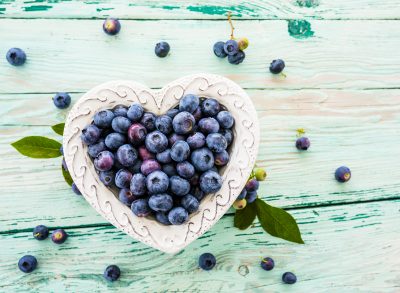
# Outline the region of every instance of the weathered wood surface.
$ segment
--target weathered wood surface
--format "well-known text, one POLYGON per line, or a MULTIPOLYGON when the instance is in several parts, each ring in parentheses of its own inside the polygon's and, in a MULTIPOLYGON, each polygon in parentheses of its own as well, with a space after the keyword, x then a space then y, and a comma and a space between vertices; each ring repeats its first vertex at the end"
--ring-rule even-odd
POLYGON ((58 246, 49 241, 35 241, 30 232, 0 235, 1 246, 0 255, 1 262, 0 271, 1 276, 0 291, 9 293, 17 287, 19 292, 88 292, 103 292, 107 291, 130 292, 311 292, 398 292, 400 285, 400 249, 399 201, 357 204, 291 211, 299 222, 306 245, 291 244, 266 235, 258 225, 245 231, 240 231, 232 227, 232 216, 226 216, 215 225, 212 229, 182 252, 174 256, 161 253, 133 240, 111 226, 90 228, 67 229, 71 236, 64 244, 58 246), (27 253, 37 256, 39 265, 36 271, 28 275, 16 272, 18 258, 27 253), (198 256, 204 252, 212 252, 217 257, 217 266, 210 272, 200 270, 197 266, 198 256), (121 279, 113 284, 107 283, 101 275, 105 267, 110 264, 120 265, 122 272, 121 279), (298 275, 298 283, 292 286, 281 284, 281 274, 286 271, 292 271, 298 275), (258 266, 262 256, 272 256, 275 261, 275 268, 269 272, 264 271, 258 266))
MULTIPOLYGON (((267 181, 261 184, 260 195, 274 205, 285 207, 297 207, 393 198, 400 198, 398 171, 400 167, 400 149, 397 144, 400 115, 400 90, 306 90, 294 91, 248 90, 249 94, 257 106, 260 125, 263 132, 257 164, 267 169, 269 176, 267 181), (299 126, 305 128, 312 142, 311 148, 305 153, 298 152, 294 146, 296 131, 299 126), (345 184, 338 184, 333 177, 334 169, 343 164, 349 165, 353 172, 353 179, 345 184)), ((72 225, 105 223, 103 219, 96 214, 81 198, 75 196, 64 181, 60 171, 61 159, 37 160, 23 157, 11 147, 10 143, 28 135, 44 135, 57 139, 61 139, 51 130, 50 126, 64 121, 66 111, 57 110, 53 107, 50 94, 16 95, 2 94, 0 98, 0 153, 4 167, 0 169, 1 187, 3 191, 1 208, 14 212, 1 214, 2 224, 0 231, 30 228, 44 218, 53 225, 72 225), (35 212, 26 213, 27 207, 35 212), (50 180, 51 186, 45 184, 50 180), (48 203, 55 207, 50 209, 48 203)), ((78 99, 81 94, 73 94, 73 100, 78 99)))
POLYGON ((187 1, 179 0, 169 1, 147 0, 132 1, 116 0, 76 1, 60 0, 35 0, 31 1, 17 0, 0 0, 0 17, 13 18, 101 18, 112 16, 127 19, 224 19, 228 11, 232 11, 235 17, 241 19, 275 19, 302 18, 306 17, 322 19, 398 19, 400 14, 399 3, 395 0, 386 0, 382 1, 366 0, 349 1, 343 0, 332 1, 314 0, 267 0, 245 1, 236 0, 228 1, 187 1))
POLYGON ((86 20, 6 19, 1 21, 0 32, 0 52, 6 52, 10 47, 17 46, 25 49, 29 58, 27 64, 21 68, 13 68, 4 61, 0 63, 1 88, 0 93, 30 93, 64 91, 76 92, 83 91, 103 82, 118 79, 128 79, 142 82, 151 87, 161 87, 173 80, 188 74, 203 72, 220 74, 232 79, 245 88, 303 89, 308 88, 398 88, 400 77, 400 27, 397 21, 328 21, 314 20, 310 21, 314 36, 303 39, 294 38, 288 34, 288 22, 284 20, 270 21, 243 21, 238 24, 237 36, 245 35, 252 42, 246 52, 247 57, 242 65, 236 66, 214 56, 212 50, 212 46, 216 40, 226 40, 230 34, 227 22, 187 20, 183 26, 181 21, 125 21, 120 34, 116 37, 110 37, 103 33, 100 20, 86 20), (268 71, 269 63, 276 58, 283 58, 286 62, 287 79, 271 75, 268 71), (165 59, 157 58, 154 53, 154 45, 161 39, 167 39, 171 45, 171 55, 165 59))

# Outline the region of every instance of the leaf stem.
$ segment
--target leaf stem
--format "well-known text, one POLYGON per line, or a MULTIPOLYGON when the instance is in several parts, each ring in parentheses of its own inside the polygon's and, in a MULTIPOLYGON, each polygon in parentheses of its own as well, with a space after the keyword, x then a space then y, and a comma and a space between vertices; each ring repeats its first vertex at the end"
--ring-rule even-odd
POLYGON ((231 15, 231 11, 229 11, 228 14, 228 21, 230 25, 231 29, 231 33, 230 37, 232 41, 234 38, 234 31, 235 29, 232 22, 231 15))

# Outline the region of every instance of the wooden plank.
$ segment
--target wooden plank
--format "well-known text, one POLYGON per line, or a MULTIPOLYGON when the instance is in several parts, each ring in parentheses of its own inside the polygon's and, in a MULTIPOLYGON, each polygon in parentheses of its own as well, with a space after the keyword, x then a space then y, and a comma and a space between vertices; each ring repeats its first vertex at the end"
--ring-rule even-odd
POLYGON ((347 1, 343 0, 334 1, 300 0, 293 1, 287 0, 262 0, 245 2, 237 0, 229 1, 204 1, 190 2, 178 0, 172 1, 142 0, 131 2, 120 0, 73 1, 63 0, 35 0, 31 1, 17 0, 0 0, 0 17, 13 18, 101 18, 111 16, 128 19, 223 19, 228 11, 232 11, 235 17, 242 19, 253 19, 302 18, 306 17, 322 19, 386 19, 399 17, 399 6, 396 0, 375 1, 371 0, 347 1))
MULTIPOLYGON (((114 38, 106 35, 102 32, 100 20, 52 20, 40 19, 28 21, 24 19, 6 19, 1 21, 0 36, 0 52, 5 52, 11 47, 17 46, 25 49, 28 55, 28 62, 24 67, 16 68, 4 62, 0 62, 1 82, 0 93, 30 93, 64 91, 84 91, 102 82, 118 79, 130 79, 145 83, 152 87, 160 87, 177 78, 194 72, 209 72, 227 76, 246 88, 300 89, 305 88, 398 88, 400 77, 400 28, 397 21, 328 21, 312 20, 310 31, 301 39, 288 35, 288 21, 243 21, 237 24, 237 36, 244 35, 249 38, 251 44, 246 52, 247 57, 243 64, 236 66, 214 56, 212 52, 212 46, 215 41, 228 38, 228 24, 224 22, 208 21, 185 21, 185 26, 179 21, 124 21, 124 28, 119 36, 114 38), (268 67, 271 60, 279 57, 286 61, 286 79, 268 73, 268 67), (154 44, 161 39, 169 40, 172 48, 170 57, 163 59, 157 58, 154 53, 154 44), (35 32, 29 36, 26 32, 35 32)), ((291 31, 295 31, 300 26, 294 25, 291 31)))
MULTIPOLYGON (((266 182, 261 184, 260 195, 274 205, 284 207, 295 207, 394 198, 400 197, 398 176, 400 152, 397 133, 400 121, 399 90, 309 90, 291 91, 249 90, 248 92, 257 106, 262 131, 263 131, 257 164, 267 169, 269 176, 266 182), (311 147, 308 152, 299 153, 294 147, 296 131, 299 127, 305 128, 311 140, 311 147), (338 184, 333 177, 334 170, 342 164, 350 167, 353 173, 353 179, 345 184, 338 184)), ((85 202, 73 194, 63 180, 60 170, 60 159, 40 160, 26 158, 17 153, 9 144, 27 135, 42 135, 60 139, 49 126, 63 121, 66 112, 55 109, 48 94, 35 95, 0 95, 0 134, 3 138, 0 142, 0 154, 3 166, 0 170, 0 185, 3 192, 1 209, 14 211, 10 213, 0 213, 0 219, 3 224, 0 231, 28 228, 45 217, 47 221, 53 225, 60 225, 66 221, 71 225, 105 223, 85 202), (52 185, 46 184, 51 179, 52 185)), ((80 94, 73 94, 73 100, 79 98, 80 94)))
POLYGON ((17 291, 30 292, 102 292, 106 291, 155 292, 174 291, 187 292, 284 292, 288 290, 298 292, 308 292, 312 287, 312 292, 368 292, 396 292, 400 286, 399 213, 400 201, 389 201, 293 211, 294 216, 298 219, 306 244, 298 245, 285 242, 264 234, 258 225, 242 232, 232 227, 232 216, 227 216, 220 220, 212 229, 182 252, 176 255, 167 255, 132 240, 122 233, 111 227, 103 227, 68 230, 70 237, 67 242, 59 246, 52 244, 50 240, 42 241, 34 240, 30 232, 19 233, 10 235, 0 235, 2 246, 0 253, 1 260, 0 273, 3 277, 0 286, 0 291, 9 292, 17 291), (19 258, 25 254, 32 254, 38 258, 39 265, 37 270, 30 274, 24 274, 18 271, 17 264, 19 258), (217 266, 210 272, 203 271, 197 267, 198 256, 205 252, 212 252, 217 258, 217 266), (112 284, 106 282, 102 276, 104 268, 111 264, 117 264, 123 270, 120 280, 112 284), (286 271, 292 271, 298 276, 298 282, 292 286, 281 284, 281 274, 286 271), (275 268, 269 272, 264 271, 259 267, 260 259, 265 256, 271 256, 275 261, 275 268))

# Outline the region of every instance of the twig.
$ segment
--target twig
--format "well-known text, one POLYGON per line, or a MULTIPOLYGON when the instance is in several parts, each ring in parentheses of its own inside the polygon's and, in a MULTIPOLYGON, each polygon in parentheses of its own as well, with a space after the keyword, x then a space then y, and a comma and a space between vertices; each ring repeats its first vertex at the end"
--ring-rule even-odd
POLYGON ((231 16, 231 12, 229 10, 228 15, 228 21, 230 25, 231 29, 231 33, 230 37, 232 41, 234 38, 234 31, 235 29, 232 22, 231 16))

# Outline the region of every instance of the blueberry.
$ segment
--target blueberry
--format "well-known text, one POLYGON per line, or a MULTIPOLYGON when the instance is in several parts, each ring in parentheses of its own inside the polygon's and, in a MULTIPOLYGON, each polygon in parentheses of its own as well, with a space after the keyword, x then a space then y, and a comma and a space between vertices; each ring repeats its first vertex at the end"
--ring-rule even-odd
POLYGON ((222 129, 220 132, 225 138, 227 142, 228 146, 232 143, 233 139, 233 132, 229 129, 222 129))
POLYGON ((174 131, 178 134, 187 134, 193 131, 195 124, 195 120, 192 114, 188 112, 184 111, 179 113, 173 118, 173 122, 172 123, 174 131))
POLYGON ((42 225, 37 225, 33 230, 33 237, 38 240, 42 240, 46 239, 49 235, 49 230, 46 226, 42 225))
POLYGON ((222 134, 218 133, 210 133, 206 138, 206 143, 209 149, 214 152, 219 153, 223 151, 227 148, 227 142, 225 138, 222 134))
POLYGON ((58 92, 60 93, 56 93, 52 99, 55 106, 60 109, 64 109, 68 108, 71 103, 71 98, 69 94, 64 92, 58 92))
POLYGON ((194 212, 198 210, 199 206, 199 201, 192 195, 188 194, 184 196, 181 201, 182 207, 184 207, 187 211, 189 214, 194 212))
POLYGON ((105 142, 103 138, 100 138, 97 142, 97 143, 92 144, 88 146, 88 153, 90 157, 94 158, 101 152, 107 150, 107 148, 105 144, 105 142))
POLYGON ((75 183, 72 183, 71 187, 73 192, 77 195, 82 195, 80 191, 75 183))
POLYGON ((66 163, 65 158, 63 158, 62 161, 62 168, 66 171, 68 171, 68 167, 66 163))
POLYGON ((105 270, 103 275, 105 279, 112 282, 117 280, 120 277, 121 273, 119 267, 115 265, 109 265, 105 270))
POLYGON ((114 164, 114 154, 109 151, 104 151, 100 153, 99 153, 97 157, 94 160, 94 164, 95 168, 99 171, 110 171, 114 164))
POLYGON ((155 130, 155 123, 156 117, 153 113, 147 112, 146 111, 143 115, 141 120, 140 121, 143 126, 148 130, 146 131, 151 131, 155 130))
POLYGON ((156 212, 166 212, 172 209, 173 205, 173 201, 172 197, 168 194, 163 193, 161 194, 157 194, 150 196, 148 204, 151 209, 156 212))
POLYGON ((252 179, 248 180, 245 186, 245 187, 248 192, 253 191, 257 191, 259 187, 259 182, 255 179, 252 179))
POLYGON ((208 98, 202 102, 201 107, 201 108, 203 115, 208 116, 215 116, 220 110, 220 105, 218 101, 214 99, 210 98, 208 98))
POLYGON ((120 105, 116 106, 113 110, 113 112, 116 118, 118 116, 123 117, 127 117, 128 108, 122 105, 120 105))
POLYGON ((142 161, 138 159, 133 166, 132 166, 128 168, 131 173, 133 174, 140 173, 141 171, 141 169, 142 161))
POLYGON ((64 243, 67 239, 68 238, 68 234, 62 229, 57 229, 53 231, 51 235, 51 240, 56 244, 60 244, 64 243))
POLYGON ((146 178, 143 174, 139 173, 133 175, 130 184, 130 190, 134 196, 141 196, 145 195, 147 191, 146 186, 146 178))
POLYGON ((129 188, 132 177, 132 173, 127 170, 123 169, 121 169, 116 173, 115 178, 115 185, 119 188, 129 188))
POLYGON ((175 108, 168 110, 166 114, 168 116, 173 119, 179 112, 179 109, 175 108))
POLYGON ((189 157, 190 153, 190 148, 187 142, 183 141, 178 141, 174 143, 174 144, 171 148, 170 157, 176 162, 181 162, 185 160, 189 157))
POLYGON ((142 124, 138 123, 134 123, 129 127, 128 132, 128 139, 131 144, 135 146, 141 145, 145 140, 147 134, 147 130, 142 124))
POLYGON ((155 153, 160 153, 167 149, 168 145, 168 140, 167 138, 162 132, 158 131, 153 131, 146 136, 145 143, 146 147, 150 152, 155 153))
POLYGON ((195 133, 189 136, 188 137, 186 140, 189 145, 189 146, 193 151, 193 149, 197 149, 203 147, 205 144, 205 137, 203 133, 199 132, 195 132, 195 133))
POLYGON ((205 194, 200 188, 199 186, 194 186, 196 187, 192 187, 190 191, 190 194, 194 196, 199 202, 204 198, 205 194))
POLYGON ((159 222, 165 225, 171 225, 171 224, 168 219, 168 214, 163 212, 157 212, 155 215, 155 219, 159 222))
POLYGON ((247 203, 246 199, 236 199, 233 204, 232 207, 237 210, 240 210, 246 207, 247 203))
POLYGON ((182 140, 184 141, 185 140, 185 136, 174 133, 170 135, 168 139, 170 147, 171 146, 177 141, 182 140))
POLYGON ((236 54, 239 50, 239 48, 238 43, 234 40, 228 40, 224 45, 224 50, 227 55, 232 55, 236 54))
POLYGON ((121 146, 126 143, 126 138, 123 134, 114 132, 109 134, 108 134, 105 139, 105 145, 111 150, 116 150, 121 146))
POLYGON ((126 167, 130 167, 134 165, 136 162, 138 158, 138 154, 136 150, 129 144, 125 144, 118 148, 116 155, 118 162, 122 165, 126 167))
POLYGON ((155 159, 144 160, 141 166, 141 172, 146 176, 155 171, 160 170, 161 170, 161 166, 160 165, 155 159))
POLYGON ((138 148, 139 156, 143 161, 150 160, 155 158, 155 155, 148 151, 145 146, 141 146, 138 148))
POLYGON ((127 188, 124 188, 119 191, 119 200, 124 204, 128 206, 131 206, 132 202, 138 198, 127 188))
POLYGON ((231 64, 237 65, 243 62, 245 58, 245 53, 243 51, 239 50, 238 52, 233 55, 229 55, 228 58, 228 62, 231 64))
POLYGON ((224 49, 224 47, 225 43, 221 41, 217 42, 216 42, 213 47, 213 51, 216 56, 220 58, 225 58, 227 55, 224 49))
POLYGON ((155 49, 155 53, 157 56, 162 58, 167 56, 170 50, 170 46, 167 42, 163 41, 156 44, 155 49))
POLYGON ((186 222, 188 219, 189 218, 188 213, 184 208, 180 207, 176 207, 172 209, 171 209, 169 213, 168 214, 168 219, 172 225, 180 225, 186 222))
POLYGON ((203 269, 204 270, 209 270, 213 269, 216 264, 216 260, 215 256, 210 253, 203 253, 199 258, 199 267, 203 269))
POLYGON ((112 121, 112 129, 117 132, 122 133, 127 133, 127 132, 130 127, 132 123, 131 122, 128 118, 121 116, 116 116, 112 121))
POLYGON ((99 128, 94 125, 88 125, 82 130, 81 139, 82 140, 84 144, 89 145, 96 143, 100 137, 101 132, 99 128))
POLYGON ((285 272, 282 276, 282 281, 287 284, 292 284, 296 283, 297 279, 297 278, 293 273, 289 272, 285 272))
POLYGON ((6 58, 9 63, 10 64, 14 66, 19 66, 23 65, 26 61, 26 54, 22 49, 18 48, 12 48, 10 49, 9 49, 6 55, 6 58))
POLYGON ((222 111, 217 114, 216 118, 219 123, 221 127, 225 128, 229 128, 228 129, 232 127, 234 123, 234 119, 230 112, 226 111, 222 111))
POLYGON ((38 264, 36 257, 35 257, 31 255, 25 255, 19 259, 18 266, 21 271, 25 273, 29 273, 35 270, 37 266, 37 262, 38 264))
POLYGON ((214 157, 212 153, 209 149, 204 147, 204 148, 197 149, 192 152, 191 157, 191 162, 197 171, 201 171, 201 172, 209 170, 214 166, 214 157))
POLYGON ((192 114, 195 119, 196 123, 197 122, 202 118, 202 113, 201 108, 199 105, 194 112, 192 114))
POLYGON ((151 212, 150 208, 146 199, 138 199, 132 202, 131 209, 134 214, 139 217, 143 217, 148 216, 151 212))
POLYGON ((113 120, 115 116, 113 112, 109 110, 104 110, 97 112, 94 116, 94 124, 100 128, 107 128, 111 127, 112 121, 113 120))
POLYGON ((193 177, 195 173, 195 169, 193 165, 187 161, 185 161, 178 163, 176 166, 176 168, 178 175, 186 179, 189 179, 193 177))
POLYGON ((256 180, 259 181, 264 181, 266 179, 267 175, 266 171, 264 169, 260 168, 256 168, 254 171, 256 180))
POLYGON ((140 120, 142 118, 144 111, 143 107, 139 104, 137 103, 133 103, 129 108, 127 112, 127 117, 131 120, 136 122, 140 120))
POLYGON ((349 168, 345 166, 340 166, 342 167, 337 168, 335 172, 335 177, 337 181, 342 182, 346 182, 350 180, 351 176, 351 172, 349 168))
POLYGON ((157 130, 158 130, 167 135, 168 134, 172 132, 172 118, 166 115, 163 115, 156 118, 155 123, 157 130))
POLYGON ((226 150, 222 150, 224 151, 215 154, 214 157, 215 165, 218 166, 223 166, 227 165, 230 159, 230 157, 227 151, 226 150))
POLYGON ((173 165, 175 164, 164 164, 162 167, 162 171, 168 175, 170 177, 178 174, 177 173, 175 166, 173 165))
POLYGON ((157 154, 156 157, 157 161, 163 164, 171 163, 172 162, 171 155, 170 156, 171 151, 170 149, 166 149, 166 150, 162 152, 157 154))
POLYGON ((206 193, 214 193, 220 190, 222 186, 222 179, 220 175, 216 172, 212 171, 205 171, 200 177, 200 189, 206 193))
POLYGON ((273 269, 274 267, 274 260, 272 258, 268 257, 264 257, 261 262, 260 264, 263 269, 267 271, 269 271, 273 269))
POLYGON ((114 171, 110 170, 108 171, 104 171, 100 172, 99 177, 101 182, 106 186, 111 186, 114 182, 115 175, 114 171))
POLYGON ((179 111, 181 112, 185 111, 191 113, 192 113, 196 110, 200 103, 199 97, 195 95, 191 94, 187 94, 180 100, 179 107, 179 111))
POLYGON ((207 118, 203 118, 199 121, 198 125, 200 130, 203 134, 217 133, 219 131, 220 127, 220 126, 217 120, 213 118, 209 117, 207 118))
POLYGON ((272 61, 269 68, 270 72, 274 74, 278 74, 282 72, 285 67, 285 63, 284 62, 282 59, 277 59, 272 61))
POLYGON ((296 140, 296 148, 299 150, 307 150, 310 146, 310 140, 306 137, 301 137, 296 140))
POLYGON ((103 23, 103 29, 106 34, 110 35, 114 35, 118 34, 121 28, 121 25, 118 19, 114 18, 107 18, 103 23))
POLYGON ((239 195, 238 194, 237 200, 240 200, 245 198, 247 194, 247 190, 244 188, 239 195))
POLYGON ((248 203, 252 203, 257 199, 258 195, 257 196, 257 191, 248 191, 246 195, 246 199, 248 203))
POLYGON ((147 189, 150 194, 160 194, 166 192, 168 189, 169 183, 169 179, 167 175, 164 172, 160 171, 155 171, 148 175, 146 179, 146 183, 147 189))
POLYGON ((61 145, 60 150, 61 155, 64 155, 63 146, 62 147, 61 145))
POLYGON ((178 176, 171 176, 169 180, 170 190, 172 193, 178 196, 183 196, 189 193, 190 189, 190 185, 188 181, 178 176))

